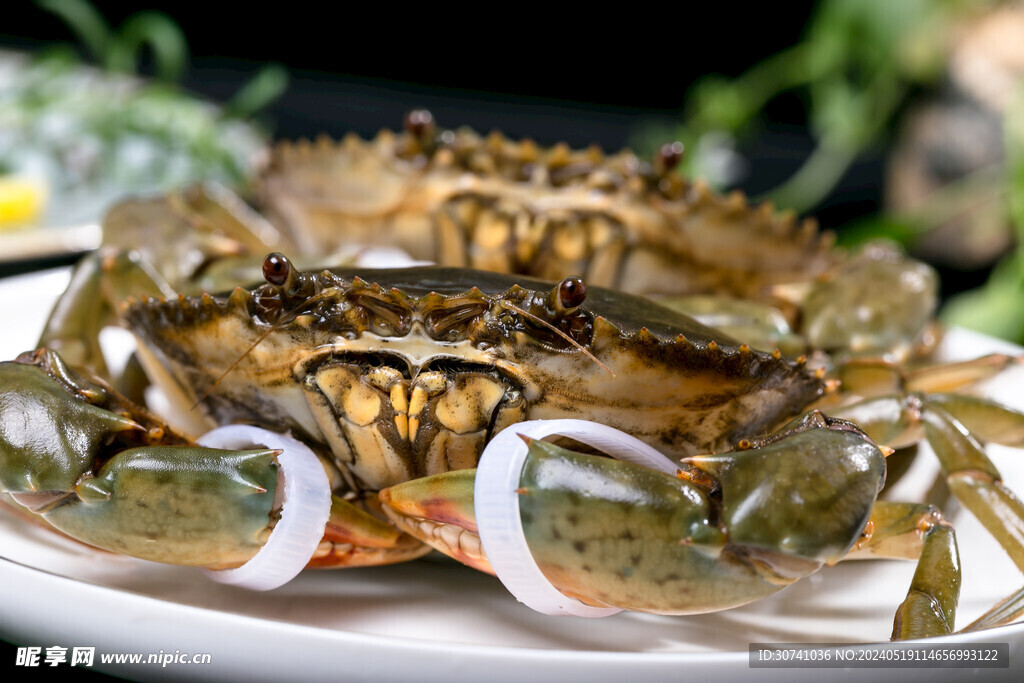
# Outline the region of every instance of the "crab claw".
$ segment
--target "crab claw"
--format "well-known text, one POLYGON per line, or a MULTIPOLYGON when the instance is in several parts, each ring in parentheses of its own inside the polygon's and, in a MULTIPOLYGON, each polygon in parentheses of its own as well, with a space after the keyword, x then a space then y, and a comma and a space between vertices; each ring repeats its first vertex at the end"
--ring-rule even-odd
MULTIPOLYGON (((668 614, 700 613, 733 607, 764 597, 840 558, 861 538, 885 474, 883 453, 851 424, 811 413, 772 436, 724 455, 690 459, 679 477, 603 457, 575 453, 540 440, 532 440, 516 491, 522 530, 532 558, 549 582, 564 594, 589 604, 668 614)), ((472 483, 475 472, 470 469, 393 486, 380 494, 394 522, 409 533, 457 559, 478 552, 472 483)), ((486 568, 482 555, 468 564, 486 568)))
POLYGON ((483 553, 477 527, 474 504, 475 469, 453 471, 410 481, 382 490, 378 495, 384 511, 398 528, 440 551, 469 566, 489 574, 495 574, 483 553))
POLYGON ((127 417, 108 411, 89 402, 88 397, 98 389, 79 382, 73 385, 60 380, 69 377, 67 370, 54 353, 50 365, 55 371, 52 376, 42 373, 36 366, 14 362, 0 364, 0 486, 6 492, 30 494, 46 491, 69 491, 89 469, 105 444, 122 432, 143 431, 143 427, 127 417), (81 400, 71 398, 76 393, 81 400))
POLYGON ((217 568, 242 565, 262 547, 273 523, 278 474, 274 450, 228 451, 198 447, 96 379, 84 377, 69 369, 55 352, 42 350, 0 365, 0 486, 15 502, 75 539, 107 550, 151 560, 217 568))

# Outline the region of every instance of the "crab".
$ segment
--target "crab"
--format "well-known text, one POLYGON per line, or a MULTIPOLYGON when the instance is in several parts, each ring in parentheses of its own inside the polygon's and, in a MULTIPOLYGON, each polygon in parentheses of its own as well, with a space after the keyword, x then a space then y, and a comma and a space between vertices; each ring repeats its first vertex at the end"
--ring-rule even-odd
MULTIPOLYGON (((676 461, 667 475, 579 450, 580 443, 533 440, 517 488, 526 544, 546 578, 562 593, 585 603, 667 614, 697 613, 745 605, 849 555, 919 558, 908 598, 897 610, 894 638, 951 633, 960 583, 954 532, 933 506, 879 501, 889 444, 905 446, 926 431, 953 490, 1022 565, 1024 552, 1013 533, 1024 513, 974 439, 1020 446, 1024 416, 984 399, 937 391, 988 376, 999 363, 983 362, 904 375, 889 361, 848 365, 842 381, 864 394, 876 394, 880 385, 899 391, 856 402, 843 401, 825 367, 757 349, 652 301, 590 283, 644 269, 658 255, 652 235, 625 232, 653 216, 702 216, 702 206, 734 231, 746 224, 760 240, 794 232, 771 214, 694 188, 670 173, 671 147, 648 169, 626 154, 579 168, 578 154, 556 148, 530 168, 530 144, 517 145, 514 165, 503 142, 435 130, 420 116, 404 137, 342 143, 345 182, 363 181, 336 223, 358 239, 376 224, 411 235, 439 225, 441 252, 463 239, 461 253, 481 260, 505 258, 584 274, 547 280, 462 268, 417 268, 381 271, 305 270, 276 251, 262 260, 262 285, 230 290, 208 284, 230 277, 209 253, 237 255, 272 241, 289 245, 312 230, 289 237, 235 198, 202 189, 116 208, 107 225, 187 227, 193 239, 165 264, 160 249, 100 251, 81 265, 43 333, 40 348, 0 367, 0 483, 15 504, 64 533, 100 548, 157 561, 221 569, 246 565, 267 544, 286 505, 278 452, 259 443, 235 452, 195 444, 195 436, 217 424, 245 422, 292 434, 310 448, 328 477, 330 512, 308 566, 361 566, 409 560, 435 548, 485 572, 493 569, 476 530, 475 468, 488 443, 525 421, 583 417, 630 433, 676 461), (111 386, 94 333, 112 316, 136 333, 141 364, 180 410, 174 427, 111 386), (588 213, 567 208, 573 198, 612 211, 610 196, 621 190, 635 219, 609 231, 577 224, 588 213), (516 181, 526 184, 508 195, 530 209, 495 234, 481 207, 506 205, 480 195, 516 181), (445 216, 459 216, 471 234, 445 232, 445 216), (417 181, 394 194, 395 167, 417 181), (526 250, 516 233, 547 236, 526 250), (402 206, 381 212, 380 192, 402 206)), ((792 279, 815 280, 840 260, 821 238, 799 229, 792 264, 760 276, 750 264, 685 277, 701 291, 761 292, 792 279)), ((977 629, 1017 618, 1024 600, 1018 593, 971 626, 977 629)), ((288 212, 288 189, 277 187, 278 212, 288 212)), ((656 237, 671 243, 673 220, 656 237)), ((268 172, 264 192, 279 182, 268 172)))
POLYGON ((833 247, 834 235, 819 230, 812 218, 798 221, 792 213, 777 213, 769 202, 752 207, 739 191, 723 196, 674 172, 683 155, 679 143, 667 144, 648 162, 627 151, 605 156, 597 147, 573 151, 563 144, 544 149, 529 140, 511 141, 496 133, 484 138, 469 129, 440 130, 429 111, 412 111, 401 134, 385 130, 368 142, 351 135, 336 143, 328 139, 280 143, 270 151, 254 186, 250 204, 220 186, 192 187, 160 197, 122 202, 104 220, 105 244, 139 252, 177 292, 217 291, 226 282, 252 281, 259 276, 259 260, 269 251, 285 251, 309 268, 344 262, 359 248, 384 246, 401 250, 418 262, 522 274, 556 282, 574 273, 590 284, 655 298, 665 305, 703 319, 767 351, 779 348, 792 357, 823 350, 835 357, 850 353, 899 363, 931 352, 939 339, 932 320, 938 299, 938 279, 931 268, 879 243, 852 257, 833 247), (875 302, 865 314, 863 300, 875 302))

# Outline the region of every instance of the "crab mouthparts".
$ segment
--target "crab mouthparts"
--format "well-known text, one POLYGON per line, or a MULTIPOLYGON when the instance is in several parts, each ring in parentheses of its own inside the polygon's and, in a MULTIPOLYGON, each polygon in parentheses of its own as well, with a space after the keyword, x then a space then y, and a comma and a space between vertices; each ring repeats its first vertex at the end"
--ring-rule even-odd
POLYGON ((421 476, 474 467, 485 444, 497 431, 525 416, 524 402, 518 387, 492 367, 448 357, 437 357, 417 366, 405 358, 389 354, 344 354, 325 358, 319 365, 306 369, 305 389, 310 406, 335 455, 360 478, 373 487, 381 487, 421 476))

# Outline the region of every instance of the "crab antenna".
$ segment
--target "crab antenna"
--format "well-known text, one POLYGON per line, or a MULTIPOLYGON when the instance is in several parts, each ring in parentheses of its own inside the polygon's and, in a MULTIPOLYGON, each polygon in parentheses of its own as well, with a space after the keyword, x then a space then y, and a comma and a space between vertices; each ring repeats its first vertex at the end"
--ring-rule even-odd
POLYGON ((589 351, 577 341, 561 330, 539 317, 506 301, 501 301, 502 305, 542 325, 555 333, 577 348, 585 355, 596 363, 600 367, 613 377, 615 377, 615 373, 598 359, 594 354, 589 351))
POLYGON ((318 292, 304 301, 301 306, 296 306, 291 312, 282 316, 273 324, 244 351, 214 382, 196 401, 190 409, 195 410, 212 392, 228 374, 273 332, 279 329, 284 325, 292 321, 299 315, 299 311, 312 303, 325 299, 324 292, 318 292))
POLYGON ((229 373, 245 358, 254 350, 256 346, 266 339, 270 333, 277 329, 277 326, 273 326, 268 329, 241 355, 236 359, 194 403, 190 409, 194 411, 212 392, 229 373))

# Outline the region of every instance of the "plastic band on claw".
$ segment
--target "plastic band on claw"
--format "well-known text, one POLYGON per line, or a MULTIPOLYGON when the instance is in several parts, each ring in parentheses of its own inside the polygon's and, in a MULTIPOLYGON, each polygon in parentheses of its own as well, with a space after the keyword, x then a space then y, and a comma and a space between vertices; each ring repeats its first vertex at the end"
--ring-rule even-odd
POLYGON ((479 538, 492 569, 505 586, 520 602, 539 612, 551 615, 602 617, 618 613, 621 609, 592 607, 562 593, 548 581, 532 557, 522 529, 517 491, 528 450, 520 435, 538 439, 557 434, 574 439, 598 449, 616 458, 672 474, 677 471, 677 464, 640 440, 613 428, 587 421, 567 420, 537 420, 515 424, 498 434, 486 447, 478 465, 474 491, 475 507, 479 538))
POLYGON ((331 493, 327 476, 319 460, 309 448, 289 435, 276 433, 252 426, 232 425, 211 430, 197 441, 204 447, 236 450, 257 447, 265 447, 283 451, 276 459, 283 475, 284 495, 280 517, 263 547, 243 566, 225 570, 203 570, 209 578, 218 582, 261 591, 274 589, 290 581, 305 567, 320 543, 330 513, 331 493))

